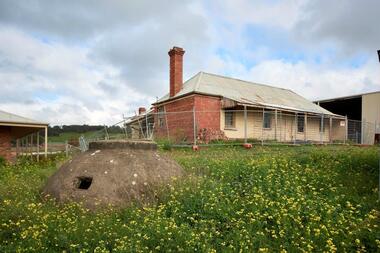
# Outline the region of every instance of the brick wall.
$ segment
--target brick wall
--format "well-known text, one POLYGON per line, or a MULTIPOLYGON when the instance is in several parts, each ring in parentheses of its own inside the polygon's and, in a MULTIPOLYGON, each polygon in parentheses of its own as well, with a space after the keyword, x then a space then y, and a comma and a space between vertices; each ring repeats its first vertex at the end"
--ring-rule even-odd
POLYGON ((4 157, 5 159, 9 161, 13 159, 14 157, 14 156, 11 152, 11 128, 9 127, 4 126, 0 126, 0 156, 4 157))
POLYGON ((160 108, 162 109, 164 113, 162 116, 156 115, 155 120, 155 134, 157 138, 166 138, 168 137, 172 140, 178 143, 184 140, 187 142, 191 142, 193 134, 193 116, 192 112, 194 104, 194 96, 190 96, 181 99, 175 100, 167 104, 158 107, 154 110, 158 113, 160 108), (159 122, 159 116, 164 123, 161 126, 159 122))
POLYGON ((196 123, 197 129, 205 128, 220 129, 220 109, 221 103, 219 98, 197 95, 193 95, 180 99, 176 100, 155 109, 157 113, 160 107, 164 109, 165 114, 161 118, 165 121, 160 127, 159 120, 160 116, 156 115, 155 118, 155 136, 158 138, 167 138, 168 136, 173 140, 177 142, 184 140, 188 143, 193 142, 194 136, 194 130, 193 126, 194 122, 193 115, 193 107, 195 107, 196 115, 196 123))
POLYGON ((196 120, 198 129, 205 128, 217 130, 220 130, 220 118, 221 102, 220 98, 213 97, 207 96, 195 95, 194 100, 196 111, 196 120))

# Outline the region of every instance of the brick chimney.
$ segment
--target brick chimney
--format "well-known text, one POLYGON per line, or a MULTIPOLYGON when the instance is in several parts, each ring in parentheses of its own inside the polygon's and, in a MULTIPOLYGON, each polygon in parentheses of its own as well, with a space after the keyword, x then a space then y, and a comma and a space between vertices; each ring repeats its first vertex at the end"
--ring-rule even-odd
POLYGON ((140 115, 146 112, 146 111, 145 107, 139 107, 138 112, 139 116, 140 115))
POLYGON ((185 52, 182 48, 178 47, 173 47, 168 53, 170 57, 170 97, 174 96, 175 95, 182 89, 183 83, 183 56, 185 52))

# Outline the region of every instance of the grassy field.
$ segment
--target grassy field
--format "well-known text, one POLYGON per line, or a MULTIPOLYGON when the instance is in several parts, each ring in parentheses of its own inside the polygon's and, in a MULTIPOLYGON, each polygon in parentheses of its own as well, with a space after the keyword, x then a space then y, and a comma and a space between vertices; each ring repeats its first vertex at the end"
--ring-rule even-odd
MULTIPOLYGON (((95 139, 97 138, 104 139, 105 133, 104 131, 91 131, 83 133, 71 132, 62 133, 58 136, 50 136, 47 140, 51 143, 64 143, 67 139, 67 141, 74 140, 78 140, 80 136, 84 135, 83 136, 88 139, 95 139)), ((109 133, 108 136, 111 139, 120 139, 125 138, 125 134, 123 133, 109 133)))
POLYGON ((24 162, 17 165, 0 168, 0 252, 40 252, 44 251, 53 252, 195 252, 256 252, 349 252, 353 251, 370 252, 380 252, 380 206, 377 189, 379 148, 339 147, 256 147, 251 150, 245 150, 239 147, 231 148, 206 148, 197 153, 183 148, 167 152, 183 166, 188 175, 162 188, 157 194, 157 201, 147 206, 134 205, 122 210, 108 209, 93 213, 76 204, 57 205, 54 201, 40 197, 40 190, 48 176, 55 171, 57 159, 39 164, 24 162))
POLYGON ((66 140, 68 141, 73 139, 77 140, 80 136, 89 137, 95 135, 96 131, 89 131, 91 132, 79 133, 73 132, 69 132, 63 133, 57 136, 51 136, 48 138, 49 142, 65 142, 66 140))

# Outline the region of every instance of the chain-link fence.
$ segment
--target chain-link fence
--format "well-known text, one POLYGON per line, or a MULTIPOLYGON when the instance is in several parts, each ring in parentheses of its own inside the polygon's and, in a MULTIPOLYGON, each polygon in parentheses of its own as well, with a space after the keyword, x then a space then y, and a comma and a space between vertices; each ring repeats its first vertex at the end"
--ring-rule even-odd
POLYGON ((276 143, 293 144, 316 143, 366 143, 371 144, 375 141, 376 127, 370 123, 351 120, 337 115, 321 115, 305 113, 296 113, 273 110, 247 110, 240 110, 198 111, 193 110, 176 112, 158 111, 151 111, 144 114, 126 118, 112 126, 107 127, 88 138, 89 140, 114 139, 148 140, 163 141, 179 146, 186 145, 217 145, 250 143, 266 145, 276 143))
POLYGON ((164 111, 150 111, 146 113, 126 118, 115 124, 99 131, 82 141, 84 149, 90 140, 126 139, 135 140, 152 140, 160 142, 169 142, 173 145, 179 146, 198 145, 221 145, 242 144, 246 143, 266 145, 273 144, 305 144, 309 143, 326 144, 341 144, 345 143, 362 144, 376 144, 380 129, 376 124, 349 119, 336 115, 322 115, 306 113, 297 113, 262 109, 248 110, 225 109, 217 111, 197 111, 193 110, 172 112, 164 111))

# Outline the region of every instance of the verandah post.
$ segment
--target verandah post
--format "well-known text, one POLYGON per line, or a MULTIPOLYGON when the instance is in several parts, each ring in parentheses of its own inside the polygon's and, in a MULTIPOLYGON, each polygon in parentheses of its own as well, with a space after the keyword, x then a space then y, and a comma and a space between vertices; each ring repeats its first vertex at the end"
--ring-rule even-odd
POLYGON ((307 118, 307 113, 305 113, 304 118, 304 139, 305 143, 306 143, 308 139, 307 136, 307 130, 308 132, 307 125, 308 125, 307 118))
POLYGON ((263 141, 264 126, 264 120, 265 116, 264 118, 265 110, 263 107, 262 116, 262 128, 261 143, 263 147, 263 143, 264 139, 263 141))
POLYGON ((324 133, 324 114, 321 115, 320 130, 321 128, 320 133, 320 141, 321 145, 323 143, 324 133))
POLYGON ((30 138, 30 142, 31 140, 30 144, 30 148, 29 149, 30 153, 30 157, 33 162, 33 133, 31 133, 30 138))
POLYGON ((19 155, 20 149, 19 151, 20 145, 20 139, 17 139, 16 142, 16 157, 20 156, 19 155))
POLYGON ((46 125, 45 130, 45 141, 44 139, 45 143, 45 158, 47 158, 48 146, 48 128, 46 125))
POLYGON ((37 131, 37 161, 39 161, 39 154, 40 156, 39 151, 39 131, 37 131))
POLYGON ((332 118, 330 115, 329 122, 329 141, 331 144, 333 140, 332 135, 332 118))
POLYGON ((247 109, 245 104, 244 107, 244 143, 247 143, 247 109))
POLYGON ((296 143, 297 132, 298 130, 297 131, 298 126, 298 117, 297 119, 298 114, 296 112, 295 114, 294 124, 295 128, 293 141, 294 146, 296 143))
POLYGON ((278 122, 278 118, 277 109, 275 109, 275 141, 277 142, 278 141, 277 136, 277 132, 278 122))

